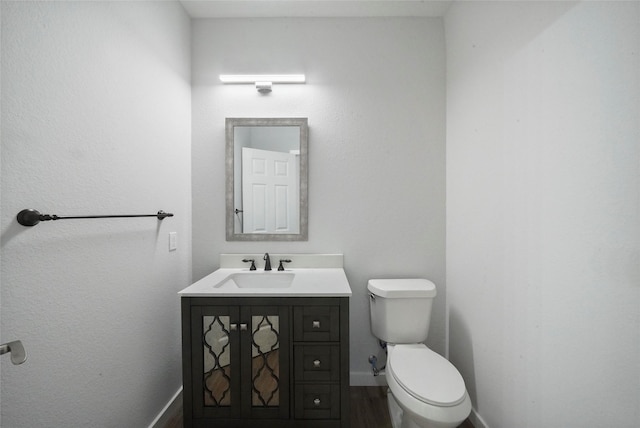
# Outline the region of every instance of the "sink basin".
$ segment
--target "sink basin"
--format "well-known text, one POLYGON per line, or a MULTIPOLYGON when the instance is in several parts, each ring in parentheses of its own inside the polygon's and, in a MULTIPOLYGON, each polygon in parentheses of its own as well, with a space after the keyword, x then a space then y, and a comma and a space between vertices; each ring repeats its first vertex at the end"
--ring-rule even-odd
POLYGON ((215 286, 216 288, 223 287, 252 288, 260 289, 269 288, 287 288, 291 287, 295 275, 294 273, 280 272, 242 272, 240 273, 235 273, 228 276, 225 279, 215 286))

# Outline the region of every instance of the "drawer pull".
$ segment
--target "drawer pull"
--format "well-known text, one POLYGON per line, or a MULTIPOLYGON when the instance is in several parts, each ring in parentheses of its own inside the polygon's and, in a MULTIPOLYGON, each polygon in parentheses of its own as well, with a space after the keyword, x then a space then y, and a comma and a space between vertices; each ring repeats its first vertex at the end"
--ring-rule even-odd
POLYGON ((314 405, 316 406, 320 406, 321 402, 322 401, 318 398, 315 398, 313 401, 314 405))
POLYGON ((312 323, 312 328, 317 329, 321 328, 320 327, 320 321, 316 320, 315 319, 312 323))
POLYGON ((321 366, 321 361, 317 359, 313 361, 313 366, 317 368, 321 366))

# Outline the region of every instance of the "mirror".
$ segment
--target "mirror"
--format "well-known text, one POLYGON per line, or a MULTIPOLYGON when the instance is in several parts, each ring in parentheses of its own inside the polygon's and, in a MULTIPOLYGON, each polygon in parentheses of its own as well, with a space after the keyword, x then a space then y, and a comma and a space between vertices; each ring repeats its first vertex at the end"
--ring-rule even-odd
POLYGON ((307 181, 308 159, 308 125, 307 118, 226 118, 226 241, 303 241, 308 239, 308 185, 307 181))

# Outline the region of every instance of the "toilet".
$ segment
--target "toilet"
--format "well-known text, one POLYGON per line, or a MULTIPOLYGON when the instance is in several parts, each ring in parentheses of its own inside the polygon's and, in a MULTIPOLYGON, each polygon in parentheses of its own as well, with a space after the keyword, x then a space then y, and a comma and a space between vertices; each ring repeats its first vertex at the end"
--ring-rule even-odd
POLYGON ((371 279, 367 286, 370 298, 370 317, 372 333, 379 339, 387 344, 386 378, 389 390, 388 395, 389 412, 393 428, 456 428, 469 416, 471 409, 471 402, 462 377, 455 367, 446 359, 430 349, 423 343, 427 337, 429 328, 432 304, 437 292, 434 283, 425 279, 371 279))

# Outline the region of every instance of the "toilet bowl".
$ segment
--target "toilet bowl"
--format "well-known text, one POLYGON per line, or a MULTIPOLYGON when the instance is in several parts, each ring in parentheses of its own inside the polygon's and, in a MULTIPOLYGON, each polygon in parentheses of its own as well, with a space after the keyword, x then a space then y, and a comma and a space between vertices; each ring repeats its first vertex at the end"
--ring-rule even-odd
POLYGON ((471 410, 471 402, 461 375, 449 361, 431 350, 423 344, 404 344, 402 345, 388 345, 388 356, 386 374, 386 378, 389 389, 388 398, 389 410, 394 428, 454 428, 467 418, 471 410))
POLYGON ((386 378, 389 389, 388 396, 389 412, 394 428, 455 428, 467 418, 471 410, 471 402, 462 377, 455 367, 446 359, 428 348, 423 342, 426 340, 429 328, 432 303, 436 295, 435 284, 425 279, 384 279, 369 281, 371 326, 374 336, 387 343, 387 353, 386 378))

